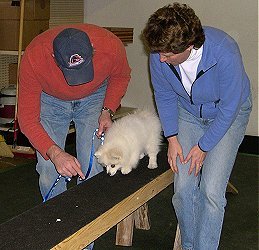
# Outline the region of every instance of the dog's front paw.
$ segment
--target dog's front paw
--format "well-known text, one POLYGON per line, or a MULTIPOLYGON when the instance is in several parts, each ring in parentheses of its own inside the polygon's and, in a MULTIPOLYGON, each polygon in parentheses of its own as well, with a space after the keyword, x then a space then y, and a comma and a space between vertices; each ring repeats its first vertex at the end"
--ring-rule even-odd
POLYGON ((150 163, 147 167, 150 169, 154 169, 158 167, 158 166, 159 165, 150 163))
POLYGON ((130 168, 122 168, 121 171, 121 173, 125 175, 131 172, 133 170, 130 168))
POLYGON ((141 153, 139 157, 139 159, 140 159, 144 158, 145 154, 143 153, 141 153))

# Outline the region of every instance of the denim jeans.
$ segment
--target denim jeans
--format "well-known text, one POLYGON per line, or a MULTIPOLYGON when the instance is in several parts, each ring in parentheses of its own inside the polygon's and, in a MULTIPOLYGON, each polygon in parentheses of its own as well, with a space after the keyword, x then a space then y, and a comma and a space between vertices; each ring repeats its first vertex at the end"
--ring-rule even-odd
MULTIPOLYGON (((181 233, 182 247, 185 250, 213 250, 218 248, 223 221, 226 203, 225 193, 230 176, 235 160, 239 146, 243 139, 251 110, 252 105, 250 96, 244 104, 243 104, 237 117, 225 135, 213 149, 207 153, 202 169, 196 178, 194 174, 188 175, 190 163, 182 165, 179 160, 177 161, 179 173, 174 175, 174 193, 172 201, 177 217, 181 233)), ((184 158, 186 157, 192 147, 197 144, 199 140, 213 121, 212 119, 207 119, 197 118, 179 106, 179 130, 178 139, 183 149, 184 158)))
MULTIPOLYGON (((43 92, 41 96, 41 111, 40 115, 41 123, 48 134, 60 148, 64 149, 66 139, 71 121, 74 121, 76 132, 76 148, 77 158, 80 163, 84 174, 87 172, 92 142, 93 141, 95 150, 100 144, 100 140, 96 138, 92 140, 93 134, 96 128, 98 128, 98 120, 103 103, 107 85, 105 81, 97 91, 86 97, 78 100, 70 101, 65 101, 49 95, 43 92)), ((39 174, 39 185, 41 193, 44 198, 51 188, 59 174, 51 161, 43 158, 39 152, 37 152, 37 161, 36 169, 39 174)), ((63 177, 62 177, 51 193, 48 199, 52 198, 67 190, 67 183, 63 177)), ((92 169, 88 178, 92 177, 103 170, 103 167, 99 165, 94 158, 92 169)), ((81 182, 78 178, 77 183, 81 182)))

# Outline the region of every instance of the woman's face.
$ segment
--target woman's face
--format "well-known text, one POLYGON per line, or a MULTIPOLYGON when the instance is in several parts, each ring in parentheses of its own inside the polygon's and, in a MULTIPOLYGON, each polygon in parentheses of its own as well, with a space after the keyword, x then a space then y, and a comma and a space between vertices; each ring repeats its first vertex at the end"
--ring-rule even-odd
POLYGON ((184 51, 180 53, 176 54, 175 54, 171 52, 167 53, 159 53, 161 62, 165 62, 173 65, 176 66, 182 63, 187 60, 190 54, 191 50, 193 47, 193 45, 192 45, 184 51))

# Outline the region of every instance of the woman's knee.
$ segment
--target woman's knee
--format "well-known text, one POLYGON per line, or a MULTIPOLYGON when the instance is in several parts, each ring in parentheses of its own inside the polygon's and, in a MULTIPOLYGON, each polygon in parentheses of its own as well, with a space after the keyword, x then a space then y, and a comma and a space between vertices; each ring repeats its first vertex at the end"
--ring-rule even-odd
POLYGON ((225 190, 223 190, 223 186, 220 190, 216 188, 208 187, 201 186, 200 189, 201 199, 203 199, 206 201, 203 203, 208 204, 208 207, 212 210, 216 210, 223 211, 226 205, 227 201, 225 197, 225 190))

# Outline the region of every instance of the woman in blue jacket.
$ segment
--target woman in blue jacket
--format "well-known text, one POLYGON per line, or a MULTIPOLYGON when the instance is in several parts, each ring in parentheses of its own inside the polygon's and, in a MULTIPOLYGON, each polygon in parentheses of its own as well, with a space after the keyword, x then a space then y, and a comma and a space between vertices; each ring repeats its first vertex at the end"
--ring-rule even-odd
POLYGON ((168 141, 168 161, 174 173, 174 195, 172 200, 180 227, 182 244, 182 249, 211 250, 218 248, 226 203, 225 193, 227 185, 234 163, 239 146, 243 139, 251 110, 252 105, 249 80, 245 71, 238 45, 227 33, 215 28, 202 26, 193 9, 184 4, 175 3, 161 8, 151 15, 143 32, 144 41, 150 52, 150 69, 155 99, 164 134, 168 141))

